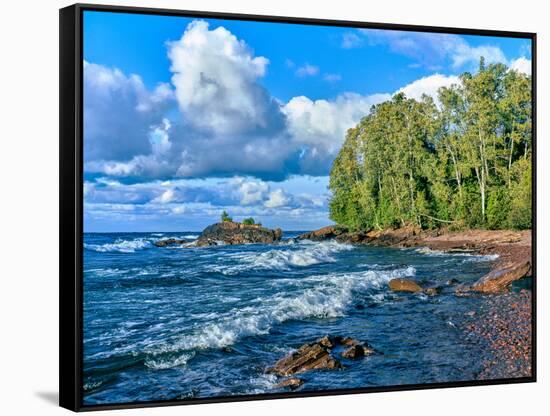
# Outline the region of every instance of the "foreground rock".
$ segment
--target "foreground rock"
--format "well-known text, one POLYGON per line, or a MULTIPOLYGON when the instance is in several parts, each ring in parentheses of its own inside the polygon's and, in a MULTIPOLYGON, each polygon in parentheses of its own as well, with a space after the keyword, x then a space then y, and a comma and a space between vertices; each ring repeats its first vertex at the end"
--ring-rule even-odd
MULTIPOLYGON (((326 336, 314 342, 302 345, 299 349, 277 361, 273 367, 266 369, 267 372, 276 374, 282 376, 289 376, 306 372, 306 371, 324 369, 322 370, 343 369, 342 363, 331 355, 339 351, 342 357, 348 359, 357 359, 374 353, 374 349, 366 343, 362 343, 355 339, 338 337, 326 336)), ((288 379, 283 382, 290 382, 288 379)))
POLYGON ((209 246, 223 244, 228 244, 232 245, 239 244, 260 243, 269 244, 280 240, 282 236, 282 230, 278 228, 274 230, 256 225, 248 225, 236 222, 228 221, 209 225, 200 235, 196 242, 196 246, 209 246))
POLYGON ((282 376, 287 376, 301 373, 312 370, 321 369, 337 369, 342 368, 341 363, 330 355, 330 349, 319 342, 315 342, 310 344, 305 344, 296 351, 276 362, 274 366, 267 371, 282 376))
POLYGON ((500 293, 506 291, 511 284, 513 282, 529 275, 531 271, 531 262, 528 260, 521 262, 513 263, 509 266, 495 269, 481 278, 471 286, 471 290, 484 293, 500 293))

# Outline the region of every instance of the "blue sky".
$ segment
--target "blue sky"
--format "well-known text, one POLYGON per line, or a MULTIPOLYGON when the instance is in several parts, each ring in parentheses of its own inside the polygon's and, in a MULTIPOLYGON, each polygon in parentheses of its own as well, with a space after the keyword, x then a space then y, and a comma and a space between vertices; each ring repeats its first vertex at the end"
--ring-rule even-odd
POLYGON ((187 18, 87 11, 84 15, 84 93, 85 231, 157 231, 200 230, 217 219, 224 208, 237 219, 252 215, 267 225, 297 230, 314 228, 328 224, 327 206, 330 195, 327 188, 330 165, 344 139, 345 131, 367 113, 372 105, 390 98, 393 93, 401 91, 416 99, 424 93, 436 97, 437 88, 458 82, 457 74, 475 70, 481 55, 489 62, 502 62, 519 71, 530 72, 530 41, 525 39, 450 35, 286 24, 187 18))

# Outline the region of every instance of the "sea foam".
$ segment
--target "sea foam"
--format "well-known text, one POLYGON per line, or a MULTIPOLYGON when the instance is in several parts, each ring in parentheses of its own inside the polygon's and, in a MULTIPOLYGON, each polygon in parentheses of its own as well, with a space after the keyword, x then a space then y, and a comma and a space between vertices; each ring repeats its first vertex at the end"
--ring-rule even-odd
POLYGON ((412 266, 388 271, 376 271, 372 270, 348 273, 338 273, 308 277, 303 279, 294 279, 294 285, 268 298, 257 298, 252 303, 256 306, 248 306, 234 309, 219 316, 216 321, 205 325, 195 333, 183 335, 173 343, 155 346, 148 353, 158 354, 190 351, 198 349, 221 348, 234 344, 243 337, 267 334, 273 326, 291 320, 334 318, 345 316, 356 294, 381 289, 390 279, 398 277, 412 276, 417 272, 412 266))
POLYGON ((463 261, 481 262, 486 261, 493 261, 499 258, 499 254, 494 254, 482 255, 473 253, 463 252, 450 252, 438 250, 434 250, 427 247, 421 247, 413 250, 418 253, 423 254, 430 256, 443 256, 464 257, 463 261))
POLYGON ((228 275, 236 274, 242 271, 251 270, 289 270, 294 267, 305 267, 323 263, 328 263, 335 262, 334 253, 351 250, 355 247, 349 244, 344 244, 333 241, 328 241, 319 243, 305 242, 294 245, 282 245, 277 248, 261 253, 240 253, 228 256, 232 259, 236 260, 239 264, 213 266, 211 269, 228 275))
POLYGON ((152 244, 150 240, 143 238, 138 238, 131 240, 117 239, 114 243, 96 244, 84 244, 84 248, 92 251, 103 252, 133 253, 139 250, 147 249, 152 247, 152 244))

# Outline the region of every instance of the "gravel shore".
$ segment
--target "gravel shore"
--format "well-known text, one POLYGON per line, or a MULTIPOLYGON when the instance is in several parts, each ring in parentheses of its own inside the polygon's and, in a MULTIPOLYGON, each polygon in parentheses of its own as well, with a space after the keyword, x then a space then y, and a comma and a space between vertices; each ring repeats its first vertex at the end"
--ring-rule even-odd
POLYGON ((486 306, 480 312, 469 317, 465 324, 465 328, 468 336, 483 344, 487 349, 488 355, 483 362, 484 368, 478 377, 480 380, 489 379, 527 377, 532 376, 532 298, 531 291, 523 289, 519 292, 514 292, 488 297, 486 306))

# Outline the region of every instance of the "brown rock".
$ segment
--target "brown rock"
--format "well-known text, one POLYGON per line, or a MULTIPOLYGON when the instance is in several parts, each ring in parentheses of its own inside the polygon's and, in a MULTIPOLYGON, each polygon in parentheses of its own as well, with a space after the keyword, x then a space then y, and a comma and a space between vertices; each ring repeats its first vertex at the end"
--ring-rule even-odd
POLYGON ((327 335, 322 338, 316 341, 318 343, 324 347, 330 349, 334 348, 337 344, 341 342, 341 337, 336 337, 327 335))
POLYGON ((334 226, 330 225, 332 226, 327 226, 320 229, 309 232, 302 234, 297 237, 298 240, 303 240, 305 239, 315 241, 321 241, 330 239, 335 238, 347 232, 346 228, 342 226, 334 226))
POLYGON ((300 387, 304 382, 302 379, 294 377, 295 378, 290 378, 282 381, 276 385, 275 384, 275 388, 284 388, 288 387, 292 390, 294 390, 300 387))
POLYGON ((424 293, 430 296, 435 296, 441 293, 441 288, 437 286, 433 287, 425 288, 424 293))
POLYGON ((531 271, 531 262, 528 260, 526 261, 517 262, 502 268, 497 268, 481 278, 471 286, 471 289, 478 292, 487 293, 499 293, 507 290, 507 289, 512 282, 520 279, 528 275, 531 271))
POLYGON ((392 291, 401 292, 410 292, 414 293, 423 291, 421 287, 415 282, 409 279, 400 278, 396 278, 389 281, 389 287, 392 291))
POLYGON ((362 345, 353 345, 347 349, 343 352, 342 353, 342 357, 344 358, 351 359, 355 359, 363 357, 365 355, 365 351, 362 345))
POLYGON ((296 351, 283 358, 276 362, 274 366, 266 371, 283 376, 287 376, 300 373, 311 370, 320 369, 333 369, 342 368, 341 363, 329 355, 329 348, 317 342, 309 344, 305 344, 296 351))

